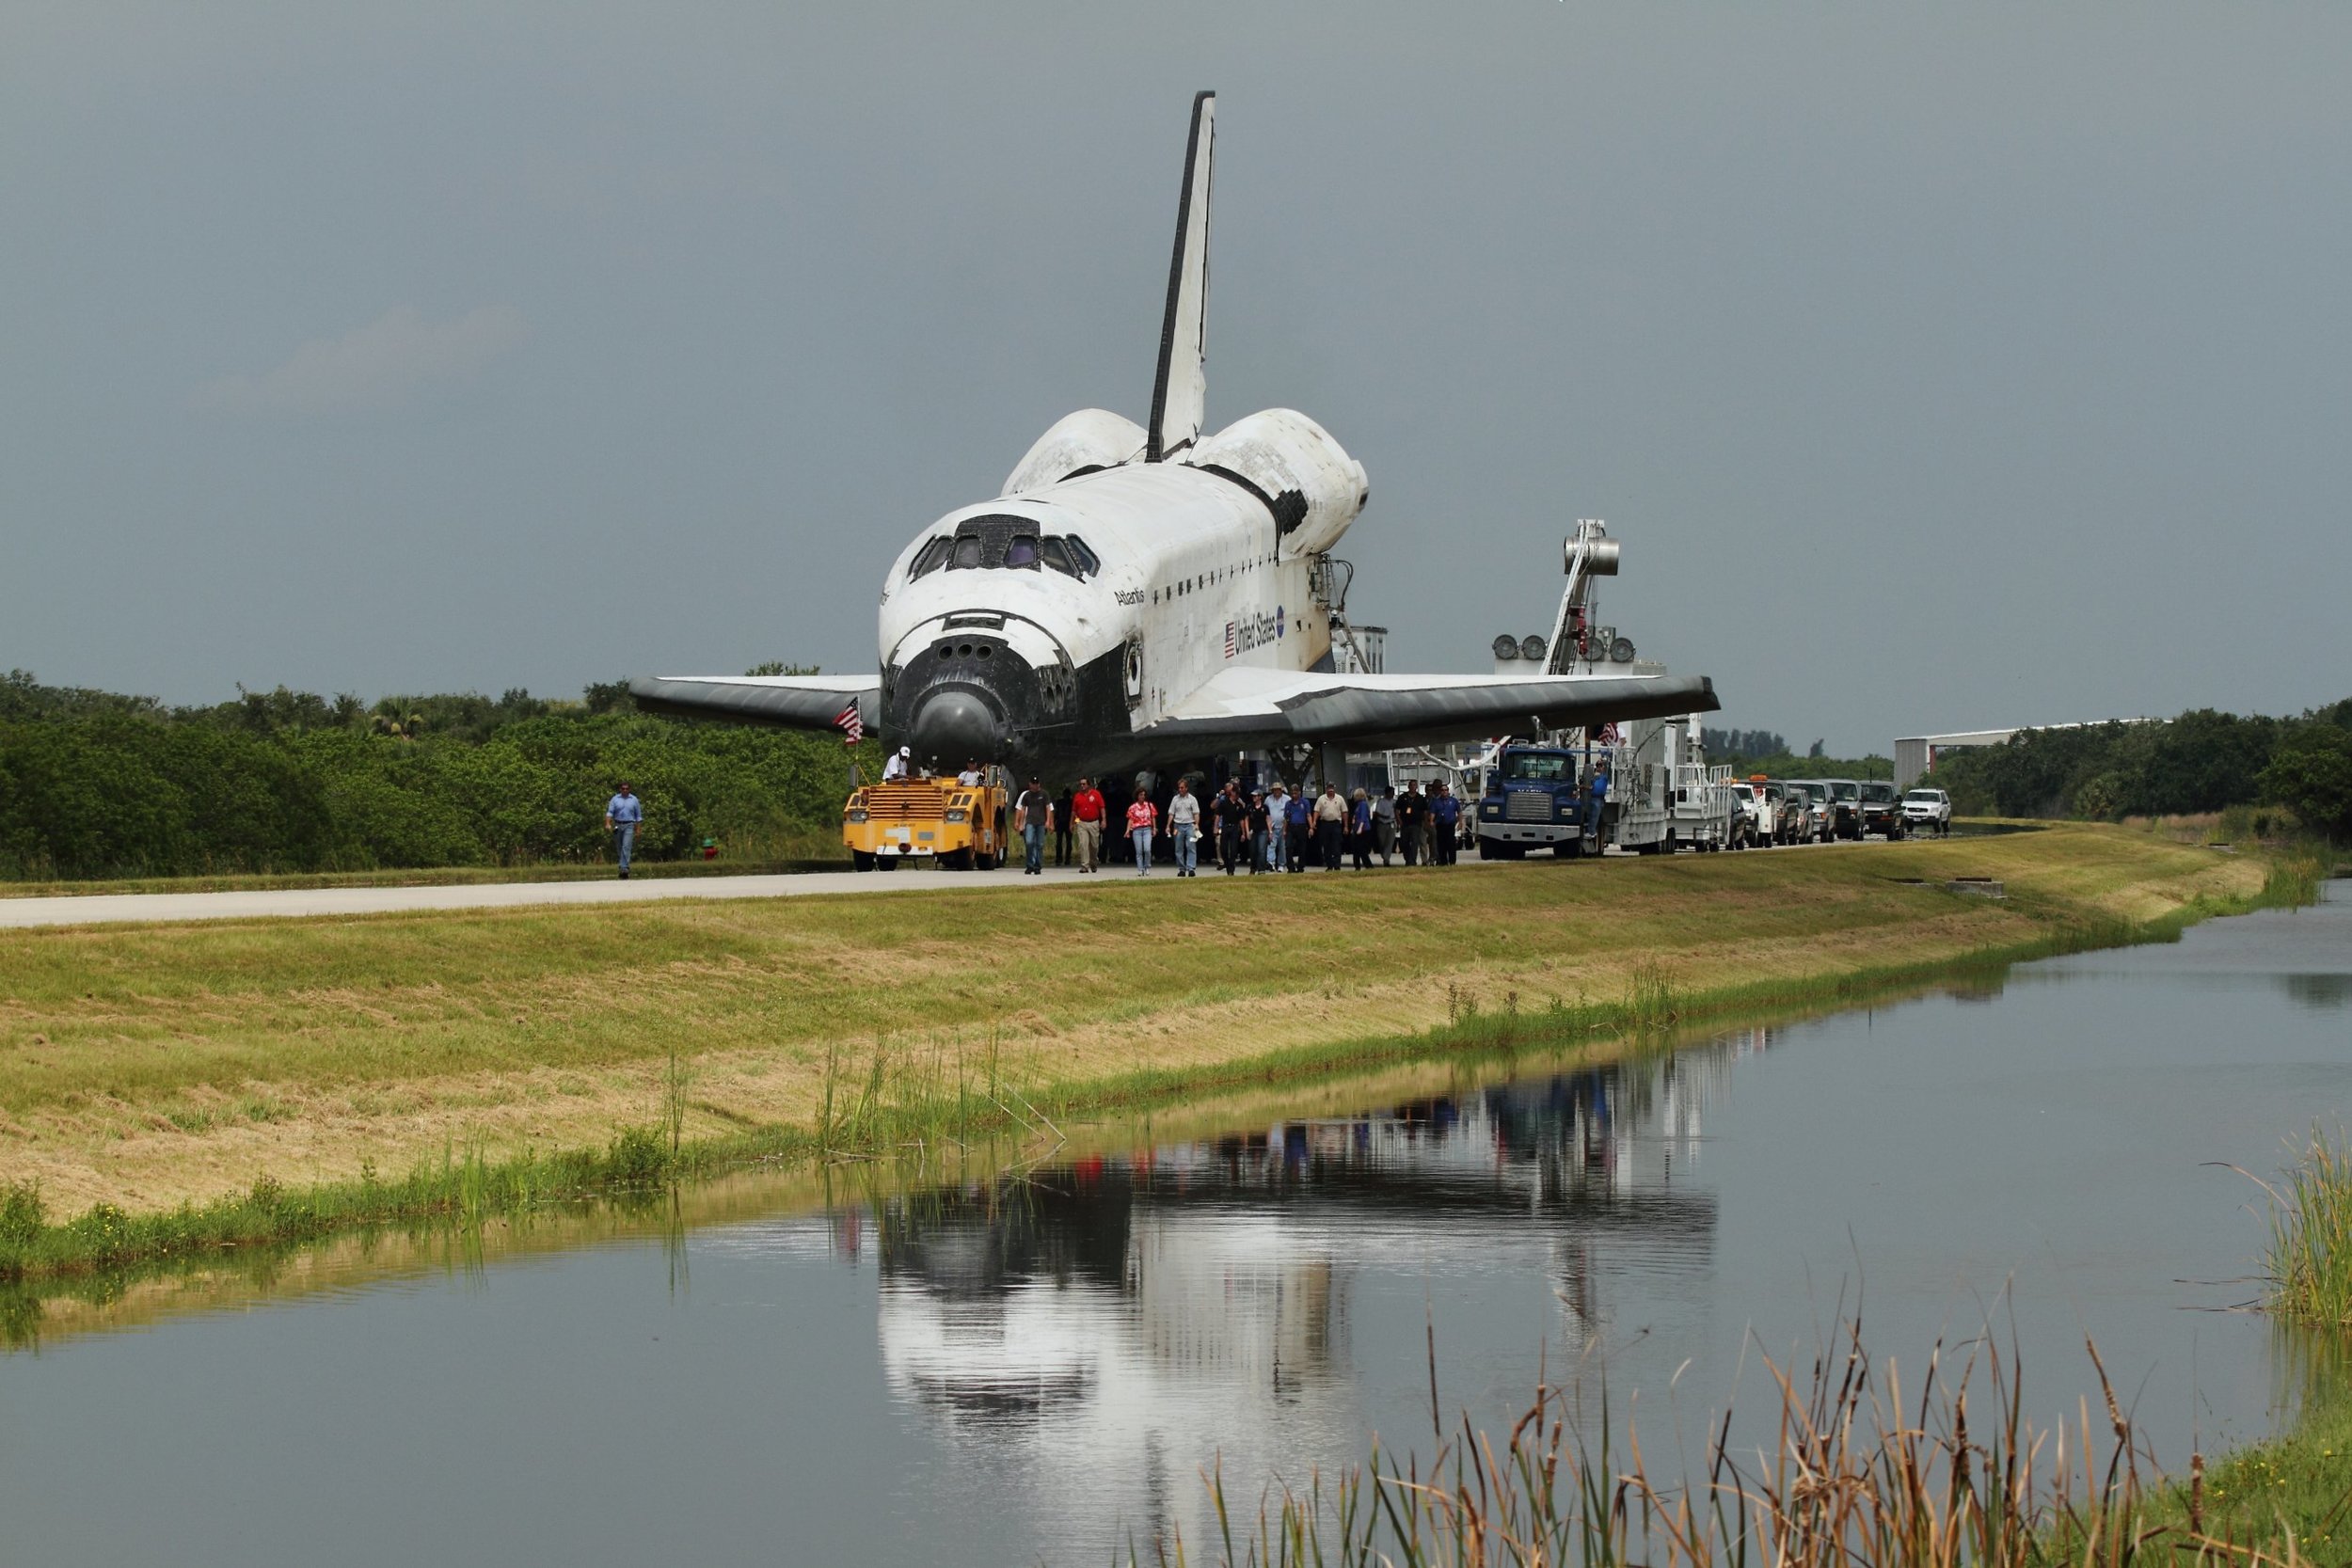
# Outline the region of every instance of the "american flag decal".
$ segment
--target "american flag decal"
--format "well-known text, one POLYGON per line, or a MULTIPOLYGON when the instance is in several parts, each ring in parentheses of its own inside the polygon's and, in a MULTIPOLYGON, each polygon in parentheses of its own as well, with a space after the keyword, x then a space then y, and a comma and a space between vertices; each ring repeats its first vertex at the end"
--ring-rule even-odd
POLYGON ((1225 626, 1224 647, 1224 657, 1229 659, 1235 657, 1238 651, 1237 624, 1230 620, 1225 626))
POLYGON ((864 735, 862 718, 858 703, 853 698, 838 714, 833 722, 844 733, 844 745, 855 746, 862 741, 864 735))

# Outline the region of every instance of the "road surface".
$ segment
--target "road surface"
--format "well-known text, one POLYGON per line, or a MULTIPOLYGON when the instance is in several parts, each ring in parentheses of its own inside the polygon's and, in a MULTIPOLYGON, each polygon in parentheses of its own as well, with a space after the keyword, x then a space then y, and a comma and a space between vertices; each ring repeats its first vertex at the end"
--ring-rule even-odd
MULTIPOLYGON (((1083 879, 1092 883, 1137 879, 1131 863, 1082 879, 1076 869, 1048 867, 1041 878, 1025 878, 1015 868, 984 873, 930 871, 904 867, 889 872, 840 872, 592 881, 484 883, 437 886, 386 886, 0 898, 0 928, 265 918, 332 917, 429 911, 461 911, 555 905, 612 905, 678 899, 734 899, 1048 885, 1083 879)), ((1151 879, 1175 879, 1173 866, 1154 865, 1151 879)), ((1222 875, 1203 865, 1203 878, 1222 875)))

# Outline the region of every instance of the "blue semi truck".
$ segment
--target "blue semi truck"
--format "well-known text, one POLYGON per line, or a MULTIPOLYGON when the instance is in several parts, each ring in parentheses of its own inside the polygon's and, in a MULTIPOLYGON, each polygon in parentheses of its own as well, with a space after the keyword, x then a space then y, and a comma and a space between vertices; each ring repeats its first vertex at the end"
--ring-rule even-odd
MULTIPOLYGON (((1486 769, 1484 792, 1476 807, 1477 847, 1482 859, 1518 859, 1534 849, 1549 849, 1559 858, 1575 858, 1584 852, 1589 801, 1583 776, 1581 749, 1532 746, 1503 746, 1486 769)), ((1595 834, 1593 847, 1597 851, 1606 835, 1595 834)))

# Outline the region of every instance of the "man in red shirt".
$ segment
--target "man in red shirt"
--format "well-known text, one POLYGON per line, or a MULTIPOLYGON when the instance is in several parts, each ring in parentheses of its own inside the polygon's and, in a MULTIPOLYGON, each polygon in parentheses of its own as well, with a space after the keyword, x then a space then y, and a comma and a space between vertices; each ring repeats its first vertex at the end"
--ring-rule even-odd
POLYGON ((1104 799, 1089 779, 1080 779, 1072 799, 1071 811, 1081 874, 1090 874, 1096 870, 1106 807, 1104 799))

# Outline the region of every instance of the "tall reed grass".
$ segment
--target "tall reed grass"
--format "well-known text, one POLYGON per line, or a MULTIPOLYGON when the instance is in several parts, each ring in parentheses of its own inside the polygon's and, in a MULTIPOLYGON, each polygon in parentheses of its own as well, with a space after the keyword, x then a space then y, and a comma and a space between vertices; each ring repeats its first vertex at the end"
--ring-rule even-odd
POLYGON ((2332 1137, 2315 1126, 2298 1161, 2278 1182, 2262 1182, 2271 1198, 2267 1256, 2273 1309, 2296 1320, 2340 1329, 2352 1327, 2352 1148, 2340 1132, 2332 1137))
POLYGON ((1766 1362, 1777 1411, 1773 1440, 1751 1453, 1735 1449, 1727 1410, 1693 1466, 1676 1476, 1655 1469, 1632 1431, 1614 1448, 1604 1398, 1597 1439, 1584 1436, 1572 1390, 1542 1383, 1508 1432, 1496 1434, 1462 1415, 1424 1459, 1373 1449, 1367 1462, 1336 1477, 1311 1475, 1300 1487, 1282 1482, 1237 1511, 1220 1468, 1204 1477, 1216 1535, 1198 1552, 1176 1532, 1127 1551, 1129 1567, 1188 1568, 1196 1562, 1225 1568, 1609 1568, 1640 1563, 1651 1568, 2025 1568, 2297 1564, 2311 1560, 2290 1529, 2234 1537, 2210 1518, 2194 1485, 2179 1510, 2097 1362, 2101 1404, 2083 1401, 2075 1421, 2039 1431, 2025 1419, 2022 1367, 1988 1336, 1948 1379, 1935 1356, 1915 1396, 1906 1397, 1893 1362, 1874 1366, 1852 1322, 1804 1373, 1766 1362))

